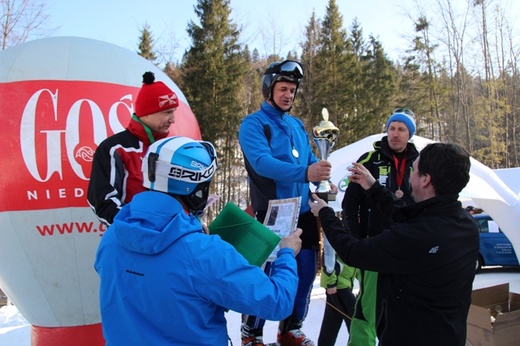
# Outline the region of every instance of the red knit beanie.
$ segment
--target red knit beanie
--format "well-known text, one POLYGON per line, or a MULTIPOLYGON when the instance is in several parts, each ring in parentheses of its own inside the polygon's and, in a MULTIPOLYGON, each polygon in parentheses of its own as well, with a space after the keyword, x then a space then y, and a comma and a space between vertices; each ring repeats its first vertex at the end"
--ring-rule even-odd
POLYGON ((177 96, 171 89, 162 82, 155 82, 155 77, 154 73, 148 71, 143 74, 143 84, 138 94, 135 104, 135 113, 137 117, 139 117, 178 107, 179 103, 177 96))

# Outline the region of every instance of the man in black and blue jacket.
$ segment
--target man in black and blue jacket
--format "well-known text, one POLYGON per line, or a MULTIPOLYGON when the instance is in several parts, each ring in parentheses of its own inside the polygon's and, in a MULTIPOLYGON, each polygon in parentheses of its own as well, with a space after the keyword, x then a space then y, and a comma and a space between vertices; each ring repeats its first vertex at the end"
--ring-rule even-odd
MULTIPOLYGON (((262 92, 265 100, 258 111, 245 117, 239 129, 239 140, 244 156, 245 166, 248 173, 252 208, 257 219, 263 223, 267 211, 269 200, 282 199, 301 196, 301 208, 297 226, 302 229, 302 248, 297 258, 299 281, 298 290, 294 305, 293 313, 281 322, 277 339, 281 345, 315 345, 312 341, 306 337, 301 328, 307 313, 312 287, 316 273, 319 244, 319 233, 316 219, 310 211, 308 204, 310 188, 309 183, 330 180, 331 164, 327 161, 320 161, 313 153, 307 133, 301 120, 289 114, 300 82, 304 74, 302 66, 296 61, 288 60, 270 64, 263 75, 262 92)), ((241 329, 243 346, 263 346, 263 328, 265 321, 255 316, 245 316, 241 329)), ((268 262, 264 268, 268 276, 272 264, 268 262)), ((337 187, 332 185, 333 192, 337 192, 337 187)))
POLYGON ((433 143, 426 146, 414 162, 410 180, 414 203, 401 207, 395 204, 397 197, 374 178, 363 164, 355 163, 351 170, 351 183, 362 187, 374 208, 384 215, 391 215, 394 223, 379 234, 371 237, 359 239, 350 235, 341 222, 323 200, 315 198, 315 203, 310 203, 313 214, 319 216, 325 235, 338 255, 345 263, 354 267, 379 273, 377 295, 382 304, 377 316, 377 328, 380 345, 391 346, 434 346, 443 345, 464 346, 466 342, 466 322, 471 300, 472 285, 475 274, 475 261, 479 252, 479 231, 475 221, 458 200, 459 194, 470 179, 470 158, 468 152, 460 146, 452 143, 433 143))
MULTIPOLYGON (((413 112, 406 108, 398 108, 393 111, 386 124, 387 135, 380 140, 374 143, 374 150, 365 153, 356 161, 363 165, 381 184, 394 194, 396 203, 403 206, 409 204, 413 201, 409 181, 413 162, 419 154, 413 143, 408 142, 415 135, 416 126, 413 112)), ((376 346, 376 319, 377 312, 381 307, 377 296, 378 272, 360 270, 359 275, 360 288, 356 303, 355 313, 352 319, 350 333, 349 346, 376 346)), ((393 222, 391 217, 380 212, 376 209, 358 184, 349 184, 345 193, 342 203, 343 222, 350 231, 352 235, 360 239, 380 234, 384 228, 390 226, 393 222)))

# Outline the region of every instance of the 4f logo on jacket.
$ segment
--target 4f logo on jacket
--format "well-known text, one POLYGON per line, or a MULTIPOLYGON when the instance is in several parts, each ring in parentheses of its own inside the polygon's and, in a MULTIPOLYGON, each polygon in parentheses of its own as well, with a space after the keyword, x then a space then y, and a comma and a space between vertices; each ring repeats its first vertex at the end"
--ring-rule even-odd
POLYGON ((439 246, 436 246, 432 247, 429 251, 430 254, 434 254, 438 252, 439 248, 439 246))

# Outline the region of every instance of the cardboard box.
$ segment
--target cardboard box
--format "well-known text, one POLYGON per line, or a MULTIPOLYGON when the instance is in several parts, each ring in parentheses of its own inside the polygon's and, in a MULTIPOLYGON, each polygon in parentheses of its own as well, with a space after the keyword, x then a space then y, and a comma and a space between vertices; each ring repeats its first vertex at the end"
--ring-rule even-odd
POLYGON ((467 320, 467 346, 495 346, 520 345, 520 294, 509 292, 509 283, 473 290, 472 295, 472 301, 467 320), (491 315, 496 315, 493 324, 491 315), (497 310, 502 312, 497 314, 497 310))

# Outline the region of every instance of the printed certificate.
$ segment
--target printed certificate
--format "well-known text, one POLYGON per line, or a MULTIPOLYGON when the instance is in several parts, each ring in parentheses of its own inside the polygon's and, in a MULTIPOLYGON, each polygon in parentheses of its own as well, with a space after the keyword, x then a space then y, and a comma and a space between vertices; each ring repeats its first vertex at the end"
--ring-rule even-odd
MULTIPOLYGON (((267 213, 264 221, 264 225, 276 234, 282 238, 290 234, 296 229, 301 206, 301 196, 284 199, 270 200, 269 203, 267 213)), ((278 244, 266 261, 273 261, 276 259, 276 255, 279 249, 279 245, 278 244)))

